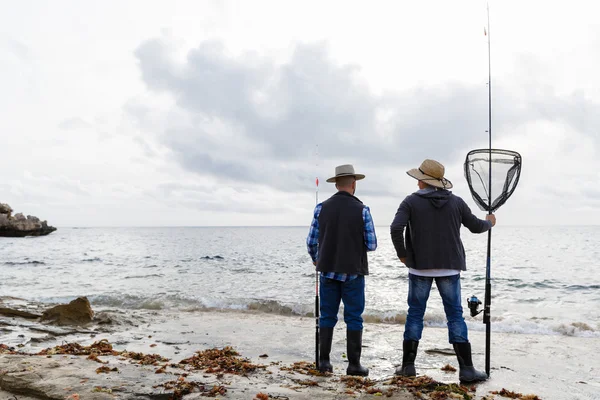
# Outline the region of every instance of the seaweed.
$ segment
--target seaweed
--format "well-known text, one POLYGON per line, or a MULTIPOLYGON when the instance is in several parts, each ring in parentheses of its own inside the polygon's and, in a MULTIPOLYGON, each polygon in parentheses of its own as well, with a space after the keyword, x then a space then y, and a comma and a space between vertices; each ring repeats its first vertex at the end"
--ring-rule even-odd
POLYGON ((306 375, 315 376, 332 376, 332 374, 328 372, 321 372, 315 368, 315 365, 316 364, 304 361, 295 362, 289 367, 284 366, 280 368, 283 371, 288 371, 295 372, 306 375))
POLYGON ((240 357, 239 353, 229 346, 222 349, 210 349, 196 352, 194 356, 180 361, 179 364, 184 364, 195 370, 202 370, 207 373, 215 373, 220 374, 225 373, 239 375, 245 375, 260 369, 265 369, 267 366, 251 363, 249 359, 240 357))

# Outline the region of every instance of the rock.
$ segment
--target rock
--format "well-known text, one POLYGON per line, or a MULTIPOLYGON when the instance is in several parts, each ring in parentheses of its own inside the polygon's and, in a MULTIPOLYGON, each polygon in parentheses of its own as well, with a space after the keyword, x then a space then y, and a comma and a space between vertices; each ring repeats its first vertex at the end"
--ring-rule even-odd
POLYGON ((36 319, 40 317, 41 317, 41 315, 28 312, 4 307, 0 307, 0 315, 22 317, 22 318, 31 319, 36 319))
POLYGON ((34 398, 52 400, 76 399, 87 400, 112 400, 116 397, 120 399, 162 399, 166 400, 173 397, 173 393, 165 393, 162 387, 152 388, 168 380, 174 380, 178 377, 154 373, 157 367, 136 365, 121 361, 112 356, 100 358, 110 363, 110 368, 117 367, 119 372, 110 372, 106 374, 97 374, 96 369, 102 365, 81 356, 68 357, 60 356, 51 357, 23 355, 2 355, 0 359, 0 390, 18 394, 18 400, 23 395, 34 398))
POLYGON ((8 204, 0 203, 0 237, 14 237, 37 236, 47 235, 55 231, 56 227, 48 226, 47 221, 40 221, 40 219, 34 216, 28 215, 26 218, 22 213, 18 213, 13 216, 11 214, 13 210, 8 204))
POLYGON ((86 297, 81 297, 72 301, 66 305, 59 305, 46 310, 42 315, 42 321, 53 323, 60 325, 80 325, 92 322, 94 314, 93 310, 91 308, 89 301, 86 297))
POLYGON ((23 222, 27 220, 23 214, 21 213, 17 213, 16 215, 15 213, 14 220, 15 220, 19 222, 23 222))
POLYGON ((0 203, 0 214, 6 214, 10 217, 11 214, 13 210, 9 205, 4 203, 0 203))

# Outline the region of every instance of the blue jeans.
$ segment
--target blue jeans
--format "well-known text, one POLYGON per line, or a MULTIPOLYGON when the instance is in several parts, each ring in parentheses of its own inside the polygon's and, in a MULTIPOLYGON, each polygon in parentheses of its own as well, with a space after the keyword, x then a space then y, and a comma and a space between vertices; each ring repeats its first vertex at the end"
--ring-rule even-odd
POLYGON ((337 316, 339 311, 340 301, 343 301, 344 307, 344 319, 348 330, 363 330, 363 325, 362 315, 365 305, 365 296, 364 292, 365 286, 365 281, 364 276, 359 276, 352 280, 345 282, 327 278, 320 276, 320 327, 327 328, 334 328, 338 320, 337 316))
POLYGON ((447 320, 448 334, 450 343, 459 343, 468 342, 468 332, 466 324, 463 317, 463 310, 461 304, 461 295, 460 274, 443 277, 425 277, 409 274, 409 291, 407 300, 409 308, 405 326, 404 339, 407 340, 420 341, 423 328, 423 320, 433 280, 435 279, 437 287, 442 299, 447 320))

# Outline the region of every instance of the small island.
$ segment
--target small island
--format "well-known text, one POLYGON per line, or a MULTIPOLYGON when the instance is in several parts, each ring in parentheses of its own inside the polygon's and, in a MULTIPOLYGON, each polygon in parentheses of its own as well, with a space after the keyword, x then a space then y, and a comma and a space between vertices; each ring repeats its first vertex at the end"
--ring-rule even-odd
POLYGON ((13 209, 8 204, 0 203, 0 237, 14 237, 37 236, 42 236, 47 235, 57 230, 57 228, 48 225, 46 221, 40 221, 40 219, 34 216, 28 215, 26 218, 22 213, 18 213, 12 216, 13 209))

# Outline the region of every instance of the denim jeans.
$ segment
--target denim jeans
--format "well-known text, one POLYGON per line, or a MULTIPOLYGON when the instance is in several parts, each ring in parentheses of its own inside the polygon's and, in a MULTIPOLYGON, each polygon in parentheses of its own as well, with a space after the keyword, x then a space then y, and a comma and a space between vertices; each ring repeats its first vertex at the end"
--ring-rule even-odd
POLYGON ((320 327, 329 328, 333 328, 337 324, 340 301, 343 301, 344 307, 344 319, 348 330, 363 330, 363 324, 362 314, 365 306, 365 280, 363 275, 346 282, 327 278, 320 276, 320 327))
POLYGON ((460 274, 443 277, 425 277, 409 274, 409 291, 407 300, 409 308, 405 326, 404 339, 407 340, 420 341, 423 328, 423 319, 433 280, 435 279, 437 287, 442 299, 446 316, 447 322, 449 342, 454 343, 468 342, 468 333, 466 324, 463 317, 463 310, 461 304, 461 295, 460 274))

